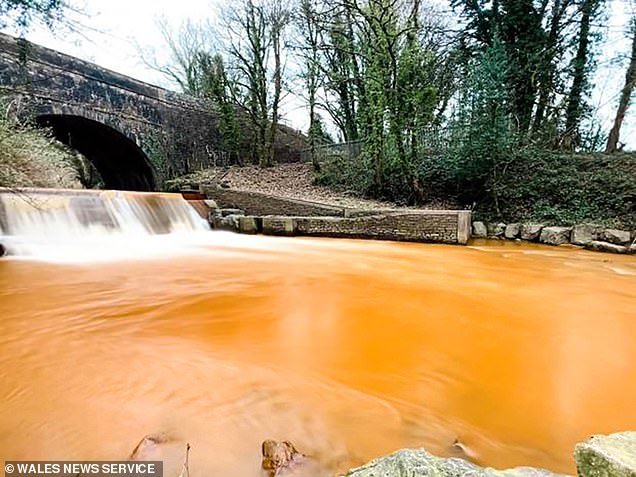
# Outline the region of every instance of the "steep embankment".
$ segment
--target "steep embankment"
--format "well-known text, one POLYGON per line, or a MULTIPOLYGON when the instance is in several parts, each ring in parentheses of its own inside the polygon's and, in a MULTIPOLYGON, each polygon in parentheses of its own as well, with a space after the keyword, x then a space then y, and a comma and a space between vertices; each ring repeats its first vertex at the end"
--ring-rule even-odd
POLYGON ((544 152, 537 152, 513 158, 502 170, 497 182, 492 184, 493 193, 477 204, 475 218, 495 222, 536 222, 557 225, 570 225, 588 222, 629 230, 636 228, 636 153, 632 152, 608 155, 600 153, 576 154, 563 154, 544 152))
MULTIPOLYGON (((219 181, 231 188, 280 196, 295 199, 305 200, 346 207, 372 209, 385 209, 398 207, 395 203, 364 198, 358 196, 351 192, 337 190, 316 184, 312 165, 307 163, 292 163, 288 164, 279 164, 273 167, 265 168, 254 166, 208 169, 201 171, 170 181, 170 188, 177 190, 184 186, 219 181)), ((438 200, 424 205, 424 208, 439 209, 454 209, 459 207, 451 200, 438 200)))
POLYGON ((78 178, 81 161, 74 153, 48 135, 46 131, 24 126, 17 126, 4 119, 0 119, 0 187, 18 188, 23 187, 83 188, 82 184, 78 178))

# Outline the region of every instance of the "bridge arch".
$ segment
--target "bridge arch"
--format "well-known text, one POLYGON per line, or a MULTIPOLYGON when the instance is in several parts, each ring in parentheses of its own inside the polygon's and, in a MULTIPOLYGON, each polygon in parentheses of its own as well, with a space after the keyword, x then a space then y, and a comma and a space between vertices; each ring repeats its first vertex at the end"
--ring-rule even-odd
POLYGON ((56 139, 84 155, 95 167, 101 176, 107 189, 146 191, 156 190, 155 173, 145 153, 134 141, 114 127, 107 124, 103 121, 87 117, 83 114, 61 113, 49 111, 36 114, 35 119, 38 126, 49 128, 56 139))

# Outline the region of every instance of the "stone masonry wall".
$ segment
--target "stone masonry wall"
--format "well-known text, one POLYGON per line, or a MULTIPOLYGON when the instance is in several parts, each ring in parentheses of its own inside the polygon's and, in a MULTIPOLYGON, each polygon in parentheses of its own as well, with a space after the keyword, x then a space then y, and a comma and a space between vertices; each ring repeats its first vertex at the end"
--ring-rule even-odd
POLYGON ((321 218, 307 218, 301 217, 295 219, 296 235, 357 238, 368 238, 386 240, 450 243, 467 243, 464 239, 465 233, 459 229, 465 215, 471 215, 466 211, 423 211, 415 213, 400 213, 352 218, 325 217, 321 218))

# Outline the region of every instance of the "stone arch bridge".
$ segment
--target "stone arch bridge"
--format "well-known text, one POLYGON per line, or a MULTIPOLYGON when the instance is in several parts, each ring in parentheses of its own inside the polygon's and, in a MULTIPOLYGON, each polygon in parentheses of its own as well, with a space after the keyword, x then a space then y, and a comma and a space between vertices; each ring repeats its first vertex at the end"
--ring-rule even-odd
MULTIPOLYGON (((0 95, 5 101, 4 107, 13 108, 19 116, 31 118, 38 125, 51 128, 57 139, 78 151, 91 161, 102 177, 107 189, 156 190, 163 180, 216 164, 220 157, 218 118, 213 103, 194 98, 142 82, 59 52, 0 33, 0 95)), ((295 145, 303 143, 302 135, 282 125, 276 147, 277 156, 284 161, 299 161, 301 148, 295 145)), ((244 124, 242 155, 250 155, 251 134, 249 128, 244 124)))

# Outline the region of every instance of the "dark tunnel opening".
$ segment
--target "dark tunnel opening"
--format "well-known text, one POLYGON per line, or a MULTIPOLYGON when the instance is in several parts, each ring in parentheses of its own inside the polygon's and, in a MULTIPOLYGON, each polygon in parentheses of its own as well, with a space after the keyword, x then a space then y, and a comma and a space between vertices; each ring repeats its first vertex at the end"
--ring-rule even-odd
POLYGON ((82 154, 93 164, 99 173, 106 189, 142 191, 152 191, 156 189, 154 173, 144 152, 130 139, 118 131, 102 123, 79 116, 65 115, 42 115, 37 118, 37 125, 50 129, 56 139, 82 154))

